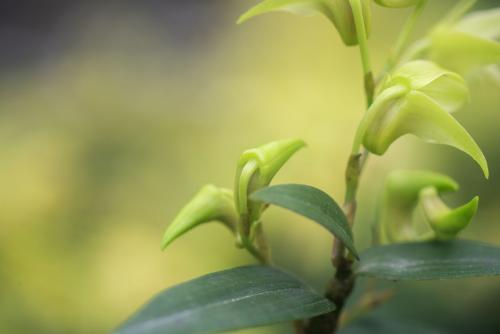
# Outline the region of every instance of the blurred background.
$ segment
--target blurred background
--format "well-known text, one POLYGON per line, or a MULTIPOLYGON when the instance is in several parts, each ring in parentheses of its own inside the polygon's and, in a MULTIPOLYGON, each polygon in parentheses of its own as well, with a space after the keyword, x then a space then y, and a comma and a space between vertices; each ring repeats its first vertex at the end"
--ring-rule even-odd
MULTIPOLYGON (((305 19, 284 14, 264 16, 237 27, 235 19, 258 0, 36 1, 0 0, 0 333, 107 333, 156 293, 167 287, 210 272, 255 262, 243 251, 235 249, 231 235, 217 223, 200 227, 175 243, 165 253, 159 252, 163 231, 181 207, 203 184, 212 183, 231 188, 236 161, 242 150, 281 138, 301 137, 309 146, 295 156, 277 176, 274 183, 291 182, 313 184, 340 200, 343 193, 343 171, 357 122, 362 117, 364 102, 357 48, 345 48, 327 20, 319 17, 305 19)), ((500 244, 500 175, 499 121, 500 87, 497 83, 471 77, 472 103, 457 116, 481 146, 490 163, 491 179, 485 181, 480 170, 468 157, 452 149, 424 144, 408 137, 397 142, 384 157, 372 157, 362 183, 360 211, 355 228, 360 249, 369 246, 371 225, 384 176, 394 168, 427 168, 451 174, 462 186, 461 191, 449 198, 451 204, 464 202, 478 193, 481 197, 480 212, 464 237, 500 244)), ((406 319, 448 329, 450 333, 478 333, 499 333, 500 279, 476 279, 447 282, 389 284, 398 294, 375 313, 382 317, 406 319)), ((278 265, 300 276, 320 291, 333 272, 329 264, 330 238, 321 227, 274 207, 266 212, 265 223, 278 265)), ((380 69, 408 12, 404 10, 387 10, 374 6, 374 26, 371 41, 375 68, 380 69)), ((453 1, 431 1, 417 30, 421 33, 446 12, 453 1)), ((288 325, 244 331, 239 333, 288 333, 288 325)), ((480 1, 479 7, 491 7, 498 1, 480 1)))

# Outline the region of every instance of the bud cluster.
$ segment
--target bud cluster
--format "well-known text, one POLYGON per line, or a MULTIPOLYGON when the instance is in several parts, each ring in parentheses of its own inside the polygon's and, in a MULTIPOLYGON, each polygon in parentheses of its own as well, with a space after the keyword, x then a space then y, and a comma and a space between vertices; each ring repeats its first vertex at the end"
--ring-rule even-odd
POLYGON ((457 191, 459 186, 455 181, 444 175, 427 171, 413 171, 399 170, 391 173, 386 180, 378 222, 378 238, 380 243, 388 243, 406 241, 416 241, 436 238, 443 240, 453 238, 462 230, 469 225, 477 210, 478 204, 478 196, 466 204, 451 210, 442 200, 440 196, 445 193, 457 191))
POLYGON ((236 237, 238 247, 247 247, 253 243, 254 235, 253 228, 258 225, 262 213, 265 208, 262 203, 249 200, 249 194, 268 185, 276 174, 291 157, 296 152, 306 144, 300 139, 290 139, 273 142, 245 151, 238 160, 234 191, 210 185, 205 186, 187 203, 167 229, 162 240, 162 249, 166 248, 172 242, 192 229, 202 224, 214 221, 222 223, 230 229, 236 237))

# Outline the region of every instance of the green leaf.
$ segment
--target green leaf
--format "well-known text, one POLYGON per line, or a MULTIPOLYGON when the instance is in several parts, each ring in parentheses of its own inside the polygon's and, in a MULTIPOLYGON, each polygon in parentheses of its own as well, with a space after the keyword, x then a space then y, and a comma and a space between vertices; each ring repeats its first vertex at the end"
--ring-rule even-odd
POLYGON ((408 321, 407 319, 393 318, 383 319, 380 315, 378 316, 369 315, 357 320, 353 321, 353 323, 341 328, 338 333, 341 334, 413 334, 445 334, 450 332, 440 329, 431 327, 424 323, 420 322, 408 321))
POLYGON ((361 260, 355 271, 359 275, 388 280, 434 280, 453 279, 471 277, 494 276, 500 275, 500 247, 493 246, 478 242, 457 239, 446 241, 418 242, 395 244, 370 248, 361 254, 361 260))
MULTIPOLYGON (((242 23, 254 17, 271 12, 287 12, 304 16, 323 15, 331 21, 338 31, 345 44, 349 46, 358 44, 356 30, 354 22, 352 10, 349 0, 265 0, 255 6, 242 15, 238 20, 238 24, 242 23)), ((371 28, 371 17, 370 0, 361 0, 361 4, 363 12, 366 34, 369 35, 371 28)))
POLYGON ((277 269, 265 266, 247 266, 214 273, 201 277, 166 290, 155 297, 144 306, 118 329, 113 333, 118 334, 210 334, 307 318, 333 311, 335 305, 292 276, 277 269))
POLYGON ((162 239, 162 249, 164 249, 172 242, 192 229, 202 224, 214 221, 220 222, 229 228, 233 232, 235 232, 238 218, 234 205, 234 201, 232 191, 227 189, 219 188, 213 185, 206 185, 191 199, 189 203, 185 205, 174 220, 168 227, 162 239))
POLYGON ((273 186, 259 190, 251 195, 251 199, 279 206, 295 212, 308 218, 323 226, 342 242, 353 255, 359 257, 355 247, 352 232, 348 222, 342 210, 334 200, 326 193, 316 188, 307 185, 291 184, 273 186))

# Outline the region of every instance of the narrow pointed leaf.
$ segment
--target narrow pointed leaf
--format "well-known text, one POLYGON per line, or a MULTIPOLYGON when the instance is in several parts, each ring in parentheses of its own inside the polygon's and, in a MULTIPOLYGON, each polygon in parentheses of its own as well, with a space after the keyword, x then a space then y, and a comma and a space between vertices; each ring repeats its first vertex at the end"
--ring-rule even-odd
POLYGON ((332 311, 335 307, 332 303, 292 276, 277 269, 265 266, 247 266, 210 274, 176 286, 158 294, 119 328, 113 333, 118 334, 211 334, 251 327, 267 325, 311 317, 332 311))
POLYGON ((379 315, 376 316, 372 315, 368 315, 354 321, 346 326, 341 328, 338 332, 340 334, 451 334, 451 333, 440 328, 435 328, 421 322, 408 321, 407 319, 393 318, 386 318, 379 315))
POLYGON ((389 280, 438 280, 488 276, 500 276, 500 247, 485 244, 479 242, 455 239, 447 241, 418 242, 395 244, 370 248, 361 254, 361 260, 355 271, 357 275, 389 280))
POLYGON ((271 204, 285 208, 308 218, 321 225, 329 231, 342 242, 352 254, 358 257, 358 254, 355 248, 352 232, 348 222, 342 210, 336 202, 326 193, 316 188, 307 185, 291 184, 273 186, 259 190, 251 195, 251 199, 271 204))
POLYGON ((328 8, 323 4, 324 0, 265 0, 250 9, 238 18, 238 25, 256 16, 272 12, 282 11, 305 16, 310 16, 318 14, 323 14, 327 16, 329 15, 328 8))

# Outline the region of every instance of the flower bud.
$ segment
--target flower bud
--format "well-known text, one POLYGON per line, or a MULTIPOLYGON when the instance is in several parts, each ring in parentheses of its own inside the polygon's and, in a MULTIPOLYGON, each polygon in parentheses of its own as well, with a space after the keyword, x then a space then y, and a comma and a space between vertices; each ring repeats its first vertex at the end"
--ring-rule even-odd
POLYGON ((439 193, 444 193, 458 190, 458 184, 452 179, 444 175, 428 171, 422 171, 398 170, 390 173, 386 180, 379 214, 378 229, 380 241, 383 243, 414 240, 418 238, 417 231, 414 230, 412 224, 412 217, 413 211, 417 204, 420 192, 423 188, 431 187, 439 193))
POLYGON ((238 162, 236 175, 235 190, 235 200, 236 206, 240 215, 240 235, 248 236, 250 232, 250 226, 259 219, 263 208, 261 203, 249 201, 248 195, 257 190, 268 185, 276 174, 295 152, 305 146, 304 141, 297 139, 288 139, 269 143, 256 148, 245 151, 241 156, 238 162))
POLYGON ((400 8, 413 6, 422 0, 375 0, 375 2, 381 6, 385 7, 394 8, 400 8))
POLYGON ((407 134, 412 134, 423 140, 428 142, 452 146, 464 152, 474 159, 481 167, 487 178, 489 174, 488 167, 485 157, 478 146, 469 134, 449 113, 458 110, 468 99, 468 91, 464 81, 459 75, 442 69, 429 61, 413 61, 402 66, 389 76, 383 84, 381 92, 376 98, 360 125, 357 136, 371 153, 380 155, 384 154, 393 142, 407 134))
POLYGON ((445 240, 453 238, 461 231, 468 226, 477 211, 479 199, 477 196, 466 204, 455 209, 450 209, 440 198, 436 189, 432 187, 422 189, 419 195, 419 202, 417 210, 418 214, 426 225, 431 227, 437 239, 445 240))
POLYGON ((172 242, 192 229, 202 224, 213 221, 217 221, 222 223, 235 233, 238 217, 234 205, 234 198, 231 190, 220 188, 213 185, 206 185, 187 203, 167 229, 162 240, 162 249, 164 249, 172 242))
POLYGON ((475 12, 468 15, 457 22, 445 22, 437 26, 426 39, 417 42, 414 47, 410 47, 410 57, 417 57, 431 60, 446 68, 461 74, 466 75, 485 66, 500 63, 500 23, 500 8, 493 9, 475 12), (418 49, 418 53, 413 51, 418 49))
POLYGON ((459 75, 453 72, 444 69, 429 61, 419 60, 415 60, 404 64, 398 68, 393 73, 388 75, 383 86, 387 88, 399 84, 403 84, 410 90, 416 90, 428 96, 448 112, 454 112, 463 107, 469 100, 469 92, 466 84, 463 78, 459 75))
MULTIPOLYGON (((321 14, 331 21, 338 31, 344 43, 349 46, 357 45, 358 43, 352 8, 349 0, 265 0, 249 10, 239 18, 238 23, 241 23, 253 17, 266 13, 278 11, 282 11, 305 16, 321 14)), ((371 15, 370 0, 360 0, 362 8, 366 35, 369 36, 371 28, 371 15)))

